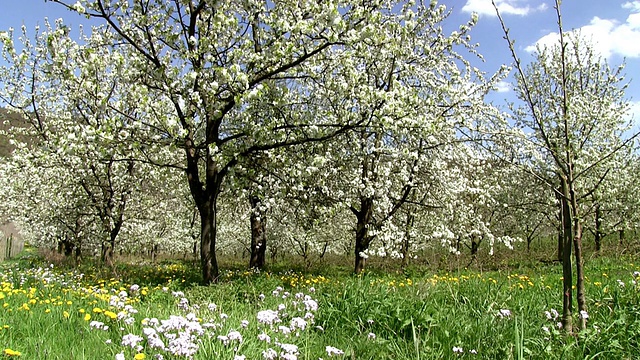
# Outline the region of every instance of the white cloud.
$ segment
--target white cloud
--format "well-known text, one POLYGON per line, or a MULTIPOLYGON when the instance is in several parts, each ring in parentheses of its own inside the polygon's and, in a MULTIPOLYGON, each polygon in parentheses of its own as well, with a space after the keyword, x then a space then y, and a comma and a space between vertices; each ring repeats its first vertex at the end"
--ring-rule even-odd
POLYGON ((503 93, 511 91, 511 85, 509 82, 503 81, 499 81, 494 88, 495 91, 499 93, 503 93))
MULTIPOLYGON (((596 16, 588 24, 573 31, 592 43, 595 51, 604 57, 609 58, 614 54, 630 58, 640 57, 640 1, 624 3, 623 7, 632 11, 623 23, 614 19, 602 19, 596 16)), ((546 47, 552 45, 557 44, 559 35, 556 31, 542 37, 534 44, 525 48, 525 50, 531 52, 535 50, 537 46, 546 47)))
POLYGON ((640 12, 640 1, 628 1, 623 4, 622 7, 626 9, 631 9, 631 10, 636 12, 640 12))
MULTIPOLYGON (((528 4, 529 0, 495 0, 497 6, 502 16, 503 15, 514 15, 525 16, 536 11, 545 11, 548 7, 547 3, 543 3, 535 7, 533 7, 528 4)), ((474 12, 481 16, 487 16, 496 17, 496 12, 490 0, 467 0, 465 4, 462 8, 463 12, 473 13, 474 12)))

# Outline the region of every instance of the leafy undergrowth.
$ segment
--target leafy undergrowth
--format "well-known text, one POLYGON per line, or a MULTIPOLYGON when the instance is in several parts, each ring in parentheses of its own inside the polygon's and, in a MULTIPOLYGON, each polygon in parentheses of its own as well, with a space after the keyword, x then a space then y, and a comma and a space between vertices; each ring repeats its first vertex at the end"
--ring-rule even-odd
POLYGON ((630 359, 640 352, 638 341, 640 333, 640 267, 632 263, 605 259, 591 262, 587 265, 588 330, 569 337, 559 327, 561 276, 559 266, 548 265, 510 271, 480 273, 468 271, 432 274, 416 270, 403 273, 375 273, 353 276, 329 269, 324 273, 305 274, 293 271, 259 272, 236 270, 223 272, 219 284, 206 287, 197 285, 198 273, 193 266, 174 262, 158 265, 120 265, 114 270, 94 270, 89 264, 74 270, 38 263, 36 258, 3 264, 0 280, 0 344, 5 356, 29 359, 305 359, 334 358, 357 359, 505 359, 522 357, 531 359, 603 358, 630 359))

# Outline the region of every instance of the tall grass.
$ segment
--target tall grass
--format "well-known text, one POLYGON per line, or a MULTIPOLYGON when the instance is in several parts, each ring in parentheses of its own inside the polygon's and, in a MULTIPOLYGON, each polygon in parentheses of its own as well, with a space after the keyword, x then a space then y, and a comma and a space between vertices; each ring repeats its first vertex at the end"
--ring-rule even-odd
POLYGON ((581 359, 585 358, 630 359, 640 354, 640 286, 640 267, 627 261, 612 259, 592 261, 588 265, 589 325, 585 332, 568 335, 558 328, 558 320, 553 309, 561 309, 561 272, 559 266, 549 265, 481 273, 466 270, 431 274, 422 272, 351 275, 327 267, 324 272, 311 275, 293 271, 255 272, 237 270, 225 272, 219 284, 207 287, 197 286, 198 270, 177 262, 158 265, 120 265, 115 271, 117 278, 108 271, 95 271, 89 266, 73 270, 48 266, 32 260, 5 264, 0 277, 0 345, 6 356, 30 359, 115 359, 117 355, 129 359, 153 358, 161 354, 164 359, 187 358, 168 351, 172 333, 189 332, 191 341, 197 347, 192 359, 253 359, 280 358, 315 359, 321 358, 368 359, 581 359), (169 331, 156 324, 170 319, 184 321, 181 330, 169 331), (154 347, 150 328, 164 341, 165 349, 154 347), (259 318, 266 312, 274 316, 272 325, 259 318), (131 336, 139 336, 141 340, 130 346, 131 336))

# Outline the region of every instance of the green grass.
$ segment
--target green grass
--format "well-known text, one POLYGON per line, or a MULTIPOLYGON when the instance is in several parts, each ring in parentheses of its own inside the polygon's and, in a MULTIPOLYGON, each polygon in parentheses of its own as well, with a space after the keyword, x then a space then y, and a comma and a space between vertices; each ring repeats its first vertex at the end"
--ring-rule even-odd
POLYGON ((558 330, 555 321, 547 319, 544 311, 561 310, 561 268, 557 265, 536 265, 483 273, 466 270, 435 274, 416 269, 404 273, 391 271, 353 276, 340 269, 327 267, 324 272, 303 273, 291 271, 255 272, 236 270, 224 272, 220 284, 207 287, 197 285, 199 271, 189 264, 169 263, 161 265, 119 265, 114 271, 85 265, 75 270, 46 266, 33 256, 2 265, 0 280, 0 351, 7 349, 20 352, 23 359, 113 359, 121 352, 129 359, 164 355, 165 360, 185 358, 152 348, 150 340, 141 341, 139 349, 122 346, 123 336, 133 334, 143 337, 143 328, 153 326, 153 317, 161 321, 176 315, 183 317, 192 312, 195 324, 213 326, 193 336, 198 348, 192 359, 232 359, 243 354, 248 359, 263 359, 263 352, 270 348, 282 353, 279 343, 298 345, 297 359, 328 358, 327 345, 345 352, 331 358, 372 359, 631 359, 640 354, 640 286, 634 284, 634 271, 640 271, 640 266, 623 259, 594 259, 587 262, 588 330, 571 337, 558 330), (272 327, 257 322, 258 311, 277 310, 281 304, 286 307, 278 312, 281 322, 272 327), (285 335, 278 326, 290 327, 292 319, 306 316, 307 327, 285 335), (229 340, 227 345, 217 336, 228 336, 232 330, 242 334, 242 342, 229 340), (318 302, 318 311, 306 310, 303 295, 318 302), (109 326, 108 331, 92 328, 91 321, 99 321, 109 326), (110 303, 110 299, 123 291, 129 294, 120 298, 123 304, 110 303), (257 339, 262 332, 270 337, 270 343, 257 339), (182 298, 188 299, 188 306, 178 307, 182 298), (134 283, 141 287, 136 291, 129 290, 134 283), (510 315, 500 316, 501 310, 509 310, 510 315))

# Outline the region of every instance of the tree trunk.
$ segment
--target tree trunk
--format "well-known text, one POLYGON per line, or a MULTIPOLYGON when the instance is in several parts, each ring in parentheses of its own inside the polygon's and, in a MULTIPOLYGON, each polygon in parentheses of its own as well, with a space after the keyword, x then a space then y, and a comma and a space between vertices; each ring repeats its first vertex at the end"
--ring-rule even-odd
POLYGON ((560 194, 563 192, 561 187, 556 194, 556 198, 559 204, 558 211, 558 218, 559 222, 557 238, 557 260, 562 263, 564 258, 563 255, 564 233, 564 223, 563 214, 564 210, 562 202, 562 197, 560 194))
MULTIPOLYGON (((223 180, 227 170, 221 169, 210 153, 208 146, 204 157, 199 152, 188 135, 185 148, 187 161, 186 174, 190 192, 200 217, 200 259, 202 275, 202 284, 207 285, 217 282, 219 275, 219 270, 216 255, 217 217, 217 202, 223 180), (204 158, 205 163, 204 176, 204 181, 201 180, 200 162, 204 158)), ((207 141, 214 143, 211 131, 207 125, 207 141)))
POLYGON ((104 243, 103 243, 101 255, 101 262, 105 265, 109 267, 113 267, 114 265, 114 247, 115 241, 110 240, 104 243))
POLYGON ((563 306, 562 323, 564 330, 568 333, 572 332, 572 265, 572 259, 571 254, 572 250, 573 234, 572 211, 569 203, 570 193, 566 178, 561 177, 562 197, 561 201, 563 212, 562 216, 563 224, 563 257, 562 261, 563 279, 563 306))
POLYGON ((199 208, 201 223, 200 256, 203 284, 206 285, 217 282, 219 275, 219 270, 216 255, 217 216, 216 200, 217 192, 213 198, 213 199, 204 202, 199 208))
POLYGON ((408 264, 410 255, 409 253, 411 237, 411 232, 415 219, 415 215, 411 212, 407 212, 407 217, 404 240, 403 242, 401 251, 402 255, 402 259, 401 268, 405 269, 408 264))
POLYGON ((475 235, 471 240, 471 256, 475 258, 477 255, 479 249, 480 241, 476 241, 475 235))
POLYGON ((597 204, 595 210, 595 231, 594 238, 595 242, 596 252, 599 253, 601 252, 603 234, 602 227, 602 216, 600 206, 601 205, 597 204))
MULTIPOLYGON (((103 248, 102 259, 103 263, 112 268, 115 264, 114 257, 115 246, 117 238, 124 222, 124 217, 125 199, 123 196, 123 201, 118 209, 119 213, 116 219, 114 219, 114 224, 113 228, 109 230, 108 227, 109 227, 108 222, 105 222, 105 229, 109 234, 109 239, 106 244, 103 244, 103 248)), ((110 209, 109 214, 112 213, 110 209)))
POLYGON ((63 241, 64 249, 64 253, 65 257, 69 257, 73 254, 73 250, 75 246, 73 242, 67 239, 66 239, 64 240, 63 241))
POLYGON ((151 257, 152 263, 155 263, 157 261, 158 249, 159 248, 158 244, 154 244, 151 249, 151 257))
POLYGON ((361 198, 360 210, 351 209, 357 217, 355 248, 354 255, 355 253, 355 261, 354 272, 357 274, 361 273, 365 268, 366 258, 363 253, 368 249, 370 244, 374 237, 369 235, 368 228, 371 224, 373 213, 373 199, 368 197, 361 198))
MULTIPOLYGON (((576 271, 576 290, 578 310, 582 313, 587 313, 586 297, 584 279, 584 264, 582 252, 582 227, 575 188, 575 185, 573 181, 572 167, 570 167, 570 181, 569 185, 572 203, 571 203, 573 215, 573 226, 574 234, 573 243, 575 251, 576 271)), ((585 331, 587 321, 586 317, 580 315, 580 329, 585 331)))
POLYGON ((73 250, 75 246, 72 241, 71 241, 66 237, 58 241, 58 247, 57 252, 61 254, 64 254, 65 257, 69 257, 73 254, 73 250))
POLYGON ((249 200, 251 205, 250 225, 251 227, 251 255, 250 257, 249 268, 263 269, 265 265, 265 259, 267 246, 266 229, 266 212, 260 207, 260 201, 259 196, 251 195, 249 200))
POLYGON ((77 244, 75 248, 75 260, 76 264, 79 264, 81 260, 82 257, 81 244, 77 244))

